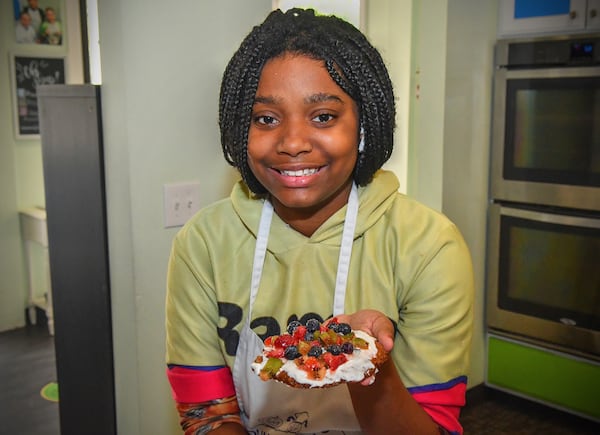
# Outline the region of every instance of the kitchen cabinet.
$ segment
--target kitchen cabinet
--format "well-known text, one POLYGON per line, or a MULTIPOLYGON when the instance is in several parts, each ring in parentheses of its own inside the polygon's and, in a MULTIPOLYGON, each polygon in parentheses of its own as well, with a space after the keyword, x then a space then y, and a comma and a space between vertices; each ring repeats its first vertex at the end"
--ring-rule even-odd
POLYGON ((555 34, 588 33, 600 31, 600 0, 558 0, 550 2, 543 0, 499 0, 498 23, 498 37, 534 36, 555 34))

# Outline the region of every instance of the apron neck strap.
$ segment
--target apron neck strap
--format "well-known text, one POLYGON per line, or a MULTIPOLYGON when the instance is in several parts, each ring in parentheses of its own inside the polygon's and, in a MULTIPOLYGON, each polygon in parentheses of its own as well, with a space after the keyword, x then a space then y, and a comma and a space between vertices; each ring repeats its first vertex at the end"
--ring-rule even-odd
POLYGON ((265 199, 262 209, 256 241, 252 272, 249 311, 246 321, 250 321, 252 311, 260 283, 266 252, 273 212, 273 206, 269 200, 265 199))
POLYGON ((357 219, 359 202, 358 199, 358 190, 356 184, 353 183, 348 202, 342 237, 337 271, 333 310, 333 316, 344 313, 345 296, 347 284, 349 268, 357 219))
MULTIPOLYGON (((336 278, 333 311, 334 315, 342 314, 344 310, 345 295, 350 261, 359 205, 357 185, 353 183, 348 202, 344 225, 336 278)), ((273 207, 270 201, 264 199, 257 236, 253 264, 251 284, 249 311, 247 317, 247 322, 250 322, 253 305, 257 295, 263 269, 273 212, 273 207)))

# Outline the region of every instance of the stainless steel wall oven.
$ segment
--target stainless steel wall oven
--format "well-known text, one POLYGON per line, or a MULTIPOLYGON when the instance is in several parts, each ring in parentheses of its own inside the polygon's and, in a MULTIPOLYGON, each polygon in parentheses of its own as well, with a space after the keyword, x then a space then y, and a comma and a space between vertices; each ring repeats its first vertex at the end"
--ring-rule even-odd
POLYGON ((487 277, 487 323, 490 330, 513 335, 535 343, 600 360, 600 35, 579 35, 542 39, 502 40, 497 43, 492 132, 491 169, 491 203, 489 211, 487 277))
POLYGON ((586 37, 520 41, 502 40, 497 44, 492 137, 492 199, 600 210, 600 35, 586 37))
POLYGON ((490 207, 488 243, 488 298, 487 323, 490 328, 513 334, 571 353, 584 354, 600 361, 600 218, 590 214, 528 206, 518 206, 495 203, 490 207))

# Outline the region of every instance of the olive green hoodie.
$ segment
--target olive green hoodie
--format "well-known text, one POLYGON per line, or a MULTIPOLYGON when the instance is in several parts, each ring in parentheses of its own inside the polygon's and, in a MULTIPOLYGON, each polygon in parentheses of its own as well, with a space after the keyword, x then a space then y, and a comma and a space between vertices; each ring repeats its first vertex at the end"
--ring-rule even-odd
MULTIPOLYGON (((472 321, 473 281, 470 255, 463 239, 456 227, 443 215, 398 192, 399 182, 391 172, 379 171, 369 185, 359 188, 359 208, 346 294, 345 311, 349 313, 368 308, 381 311, 395 323, 397 331, 392 357, 406 386, 413 387, 443 383, 467 375, 472 321)), ((167 363, 188 366, 233 366, 239 333, 248 309, 251 275, 256 237, 263 201, 256 199, 241 182, 234 186, 230 197, 201 210, 181 230, 175 238, 168 271, 167 315, 167 363)), ((259 291, 253 310, 251 326, 262 338, 280 333, 291 320, 315 317, 321 320, 331 316, 338 259, 346 208, 342 207, 309 238, 292 229, 274 214, 259 291)))

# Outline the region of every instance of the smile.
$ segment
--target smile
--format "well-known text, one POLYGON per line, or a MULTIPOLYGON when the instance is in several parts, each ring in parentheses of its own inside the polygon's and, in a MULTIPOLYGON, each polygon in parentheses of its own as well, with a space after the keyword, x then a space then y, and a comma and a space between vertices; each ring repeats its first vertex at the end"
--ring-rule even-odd
POLYGON ((305 169, 292 171, 290 170, 280 170, 279 172, 283 175, 293 177, 299 177, 312 175, 318 172, 320 168, 314 168, 310 169, 305 169))

